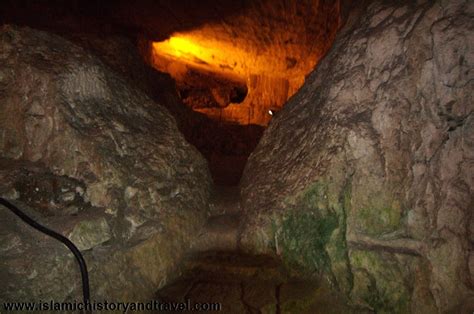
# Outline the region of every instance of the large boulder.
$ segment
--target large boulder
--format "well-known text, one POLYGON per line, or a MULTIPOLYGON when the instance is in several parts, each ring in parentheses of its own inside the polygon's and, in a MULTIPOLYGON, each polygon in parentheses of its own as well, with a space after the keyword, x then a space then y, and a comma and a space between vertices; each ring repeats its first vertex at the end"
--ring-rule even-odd
POLYGON ((272 252, 281 256, 287 263, 305 274, 320 274, 349 297, 355 305, 380 312, 396 312, 431 313, 466 306, 473 297, 474 229, 472 210, 474 202, 474 145, 473 88, 474 44, 473 1, 373 1, 358 16, 352 15, 339 35, 332 49, 306 81, 304 86, 274 119, 247 164, 241 184, 246 219, 242 227, 241 244, 245 250, 259 252, 272 252))
MULTIPOLYGON (((205 160, 181 135, 173 118, 164 107, 160 106, 87 51, 57 36, 27 28, 1 26, 0 31, 0 174, 0 195, 12 200, 40 222, 68 236, 82 250, 90 270, 92 298, 96 299, 141 300, 149 298, 176 273, 178 263, 188 247, 192 238, 205 221, 211 180, 205 160)), ((0 300, 66 300, 79 298, 81 289, 78 271, 73 257, 62 244, 43 235, 27 226, 4 207, 0 207, 1 242, 0 300)))

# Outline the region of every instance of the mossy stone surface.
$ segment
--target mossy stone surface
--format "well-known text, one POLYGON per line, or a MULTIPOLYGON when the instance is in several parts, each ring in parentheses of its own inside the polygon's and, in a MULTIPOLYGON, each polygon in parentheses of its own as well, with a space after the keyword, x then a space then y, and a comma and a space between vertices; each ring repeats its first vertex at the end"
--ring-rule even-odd
POLYGON ((316 183, 307 190, 296 200, 294 208, 283 216, 276 229, 276 239, 284 261, 292 267, 297 267, 302 269, 306 272, 315 273, 321 273, 329 270, 330 266, 329 256, 326 251, 325 247, 338 224, 337 214, 328 206, 327 195, 327 185, 320 183, 316 183))
POLYGON ((298 269, 305 274, 323 276, 334 286, 339 290, 349 292, 351 288, 351 278, 345 236, 346 207, 350 206, 350 184, 343 184, 329 180, 320 180, 312 185, 293 199, 287 199, 288 207, 292 209, 288 211, 281 218, 273 220, 273 225, 276 250, 290 268, 298 269))
POLYGON ((354 215, 356 227, 359 231, 369 235, 379 235, 392 232, 398 229, 400 226, 403 211, 400 203, 398 200, 387 193, 378 192, 371 194, 366 204, 356 204, 354 210, 354 215))
POLYGON ((351 264, 354 270, 354 285, 352 293, 352 299, 357 302, 363 303, 378 313, 406 313, 410 312, 410 298, 411 292, 400 268, 392 254, 384 253, 385 254, 370 251, 354 250, 350 252, 351 264))

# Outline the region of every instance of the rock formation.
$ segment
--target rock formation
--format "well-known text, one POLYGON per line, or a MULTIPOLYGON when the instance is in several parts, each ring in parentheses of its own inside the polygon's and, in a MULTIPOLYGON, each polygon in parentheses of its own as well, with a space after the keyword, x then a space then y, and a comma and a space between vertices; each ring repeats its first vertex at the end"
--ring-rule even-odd
POLYGON ((277 253, 288 263, 306 273, 322 274, 337 289, 344 292, 355 305, 380 312, 401 313, 431 313, 453 309, 473 298, 473 178, 474 168, 473 67, 474 61, 473 2, 460 1, 373 2, 362 10, 354 11, 328 54, 307 79, 305 85, 286 105, 270 125, 247 164, 242 181, 242 199, 247 218, 241 236, 241 246, 249 251, 277 253))
MULTIPOLYGON (((113 70, 81 48, 57 36, 26 28, 2 26, 0 32, 0 57, 2 66, 0 74, 0 155, 1 159, 0 188, 3 196, 11 199, 41 222, 66 235, 75 242, 82 251, 89 266, 95 298, 129 300, 150 299, 157 287, 164 285, 177 269, 177 263, 199 228, 204 224, 208 202, 210 179, 206 163, 199 153, 185 141, 168 111, 135 88, 113 70)), ((59 301, 79 299, 80 291, 77 268, 71 254, 59 243, 32 230, 2 207, 1 250, 1 281, 4 288, 0 295, 0 300, 35 300, 52 298, 59 301)))

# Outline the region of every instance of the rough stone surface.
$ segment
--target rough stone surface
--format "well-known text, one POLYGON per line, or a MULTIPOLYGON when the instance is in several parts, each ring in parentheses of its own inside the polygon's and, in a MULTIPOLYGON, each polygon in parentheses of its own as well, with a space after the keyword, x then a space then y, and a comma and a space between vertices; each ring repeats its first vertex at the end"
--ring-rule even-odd
POLYGON ((177 93, 175 81, 167 74, 157 71, 148 65, 140 53, 143 48, 142 40, 134 40, 123 35, 115 35, 93 34, 78 31, 71 33, 66 33, 60 29, 53 27, 52 31, 59 34, 67 39, 84 48, 98 58, 127 81, 127 84, 141 90, 158 104, 167 108, 176 120, 179 129, 185 133, 198 115, 182 104, 177 93))
POLYGON ((335 288, 350 296, 354 304, 379 312, 405 312, 422 313, 445 312, 460 306, 466 310, 473 306, 472 255, 472 223, 474 164, 473 72, 474 58, 473 1, 374 1, 362 12, 351 16, 326 57, 307 79, 305 85, 289 102, 269 126, 257 148, 250 158, 241 181, 243 206, 246 216, 241 236, 241 244, 244 249, 255 252, 273 252, 305 273, 323 274, 335 288))
MULTIPOLYGON (((38 220, 78 242, 89 265, 92 292, 95 299, 139 300, 148 298, 173 275, 177 262, 189 245, 191 238, 204 223, 208 205, 210 178, 206 164, 200 154, 185 141, 168 111, 154 102, 140 91, 132 87, 119 75, 83 49, 59 37, 30 29, 2 25, 0 32, 0 158, 0 192, 3 197, 14 199, 20 207, 27 208, 38 220)), ((80 282, 75 261, 62 245, 25 226, 2 206, 2 248, 0 277, 4 288, 0 294, 0 300, 78 299, 80 294, 80 282)))
POLYGON ((111 235, 110 228, 105 218, 99 218, 101 219, 89 220, 84 220, 75 225, 74 229, 71 232, 68 237, 78 248, 80 250, 86 250, 90 249, 107 241, 111 239, 111 235))
MULTIPOLYGON (((210 304, 220 303, 221 311, 225 313, 261 313, 265 314, 282 313, 290 314, 295 313, 301 314, 332 313, 366 313, 359 310, 348 307, 343 296, 333 291, 326 285, 311 278, 303 279, 292 278, 280 261, 272 257, 263 255, 249 255, 236 252, 211 251, 191 256, 186 261, 185 270, 181 279, 159 290, 156 295, 159 300, 182 302, 189 299, 191 303, 210 304)), ((186 311, 183 313, 191 313, 194 311, 186 311)))

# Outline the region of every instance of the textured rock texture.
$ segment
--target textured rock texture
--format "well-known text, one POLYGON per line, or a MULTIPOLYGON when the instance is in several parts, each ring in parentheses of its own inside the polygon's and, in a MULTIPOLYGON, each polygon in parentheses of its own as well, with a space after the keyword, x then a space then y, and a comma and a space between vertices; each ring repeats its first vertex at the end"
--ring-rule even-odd
POLYGON ((168 74, 160 72, 147 65, 140 53, 143 48, 142 40, 135 40, 121 34, 116 35, 92 34, 84 31, 68 32, 52 27, 52 32, 56 33, 80 46, 90 52, 95 56, 125 79, 127 84, 139 89, 159 104, 167 108, 176 120, 179 129, 184 131, 192 124, 191 120, 195 120, 197 115, 191 110, 182 104, 176 91, 176 85, 174 81, 168 74))
MULTIPOLYGON (((2 196, 15 200, 20 207, 25 208, 41 222, 61 232, 76 242, 84 254, 90 268, 92 293, 94 298, 133 300, 150 298, 155 289, 165 284, 196 231, 204 224, 209 194, 210 178, 205 161, 197 151, 184 141, 168 111, 128 84, 126 80, 83 49, 59 37, 31 29, 3 26, 0 30, 0 134, 0 191, 2 196)), ((0 294, 2 300, 53 299, 57 300, 78 299, 80 292, 78 271, 73 258, 62 245, 30 229, 1 207, 2 248, 0 277, 4 288, 0 294)))
POLYGON ((241 236, 241 245, 248 250, 258 252, 274 252, 306 274, 312 273, 324 275, 334 287, 346 293, 355 305, 380 312, 397 312, 430 313, 455 309, 472 310, 473 286, 473 224, 474 148, 473 85, 474 43, 473 22, 474 6, 472 1, 375 1, 359 14, 352 15, 327 56, 307 79, 305 85, 289 102, 272 122, 248 162, 242 181, 242 199, 246 217, 241 236))

